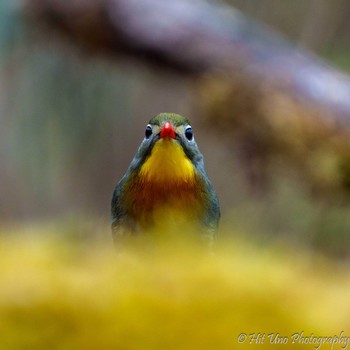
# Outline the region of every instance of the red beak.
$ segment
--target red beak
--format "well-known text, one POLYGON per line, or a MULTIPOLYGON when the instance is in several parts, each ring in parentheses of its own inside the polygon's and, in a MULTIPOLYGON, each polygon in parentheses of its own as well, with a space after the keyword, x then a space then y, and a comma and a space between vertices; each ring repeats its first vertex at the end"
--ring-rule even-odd
POLYGON ((163 126, 160 132, 160 138, 171 138, 175 139, 175 135, 176 136, 174 128, 171 123, 167 122, 163 125, 163 126))

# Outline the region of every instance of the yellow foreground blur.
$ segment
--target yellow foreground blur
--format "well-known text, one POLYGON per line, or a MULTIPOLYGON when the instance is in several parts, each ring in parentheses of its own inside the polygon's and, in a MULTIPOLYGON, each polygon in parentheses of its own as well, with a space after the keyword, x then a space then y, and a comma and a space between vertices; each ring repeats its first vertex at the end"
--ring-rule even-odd
POLYGON ((0 235, 0 349, 144 349, 287 349, 350 349, 347 342, 350 335, 350 272, 335 264, 305 253, 285 252, 283 247, 267 249, 254 248, 243 242, 219 243, 212 255, 193 241, 180 242, 176 240, 153 242, 139 239, 117 256, 111 242, 105 243, 93 240, 80 244, 75 241, 58 239, 59 233, 51 234, 13 233, 0 235))

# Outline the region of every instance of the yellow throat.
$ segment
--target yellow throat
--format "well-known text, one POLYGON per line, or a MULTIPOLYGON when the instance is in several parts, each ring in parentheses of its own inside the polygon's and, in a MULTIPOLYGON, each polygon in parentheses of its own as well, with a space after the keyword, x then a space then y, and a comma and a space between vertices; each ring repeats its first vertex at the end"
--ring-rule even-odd
POLYGON ((142 166, 140 172, 140 176, 148 181, 160 183, 186 182, 190 182, 194 181, 195 175, 195 168, 184 152, 182 147, 176 140, 169 138, 162 138, 157 141, 154 146, 151 154, 142 166))

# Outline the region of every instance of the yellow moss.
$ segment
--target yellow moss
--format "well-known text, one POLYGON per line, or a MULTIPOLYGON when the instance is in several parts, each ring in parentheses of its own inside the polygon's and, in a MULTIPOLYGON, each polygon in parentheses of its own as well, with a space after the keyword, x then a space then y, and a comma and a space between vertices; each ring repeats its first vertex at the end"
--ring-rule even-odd
MULTIPOLYGON (((117 255, 110 245, 93 241, 89 244, 83 245, 51 237, 60 237, 58 231, 56 235, 16 235, 2 236, 0 244, 0 349, 16 349, 233 349, 272 349, 314 349, 309 345, 271 345, 267 339, 264 344, 238 344, 237 338, 240 333, 277 333, 288 336, 296 332, 326 336, 333 336, 349 329, 350 304, 348 300, 349 282, 349 273, 330 263, 302 252, 298 255, 275 248, 259 250, 239 241, 218 245, 214 254, 210 254, 193 241, 150 241, 141 238, 127 246, 121 254, 117 255)), ((331 348, 325 344, 322 349, 331 348)), ((333 349, 341 349, 337 344, 333 349)))

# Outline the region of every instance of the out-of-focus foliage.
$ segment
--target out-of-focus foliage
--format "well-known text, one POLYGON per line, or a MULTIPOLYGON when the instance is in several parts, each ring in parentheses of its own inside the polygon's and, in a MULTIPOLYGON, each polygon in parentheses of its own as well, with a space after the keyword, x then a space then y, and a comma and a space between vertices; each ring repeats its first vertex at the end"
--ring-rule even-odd
POLYGON ((216 131, 235 153, 236 161, 231 171, 240 179, 232 178, 231 184, 244 182, 249 194, 235 191, 236 203, 228 216, 232 227, 243 226, 247 232, 265 232, 264 237, 271 235, 321 249, 336 256, 348 256, 350 242, 348 212, 350 205, 350 153, 349 130, 334 123, 326 111, 318 110, 311 106, 303 105, 284 91, 277 90, 273 85, 261 84, 241 73, 230 75, 209 75, 199 80, 198 87, 198 99, 202 105, 201 114, 208 124, 215 127, 216 131))
MULTIPOLYGON (((136 240, 119 255, 115 254, 111 246, 97 239, 85 244, 66 240, 66 230, 29 227, 19 232, 2 230, 0 268, 0 347, 9 350, 28 348, 39 349, 206 349, 283 349, 315 349, 313 344, 291 343, 291 334, 304 332, 304 336, 333 336, 349 329, 348 274, 342 267, 301 250, 296 256, 294 250, 282 245, 269 250, 253 248, 242 240, 224 241, 216 247, 214 256, 190 240, 136 240), (250 344, 248 340, 239 345, 237 337, 241 334, 266 333, 264 344, 250 344), (272 345, 267 337, 271 332, 289 338, 288 344, 272 345)), ((105 227, 99 227, 99 235, 104 235, 105 227)), ((324 344, 321 349, 329 349, 331 344, 324 344)), ((333 349, 340 349, 342 344, 335 344, 333 349)))
POLYGON ((314 105, 307 106, 294 98, 284 91, 279 91, 271 84, 259 85, 251 78, 239 73, 231 76, 220 76, 200 80, 199 89, 201 97, 203 115, 230 140, 233 148, 241 143, 248 167, 252 168, 248 173, 248 181, 254 183, 258 182, 262 183, 276 171, 276 164, 271 165, 271 161, 278 161, 286 168, 297 169, 304 181, 316 192, 328 192, 333 196, 347 191, 350 183, 349 163, 350 155, 349 130, 343 129, 332 120, 328 111, 317 110, 314 105))

